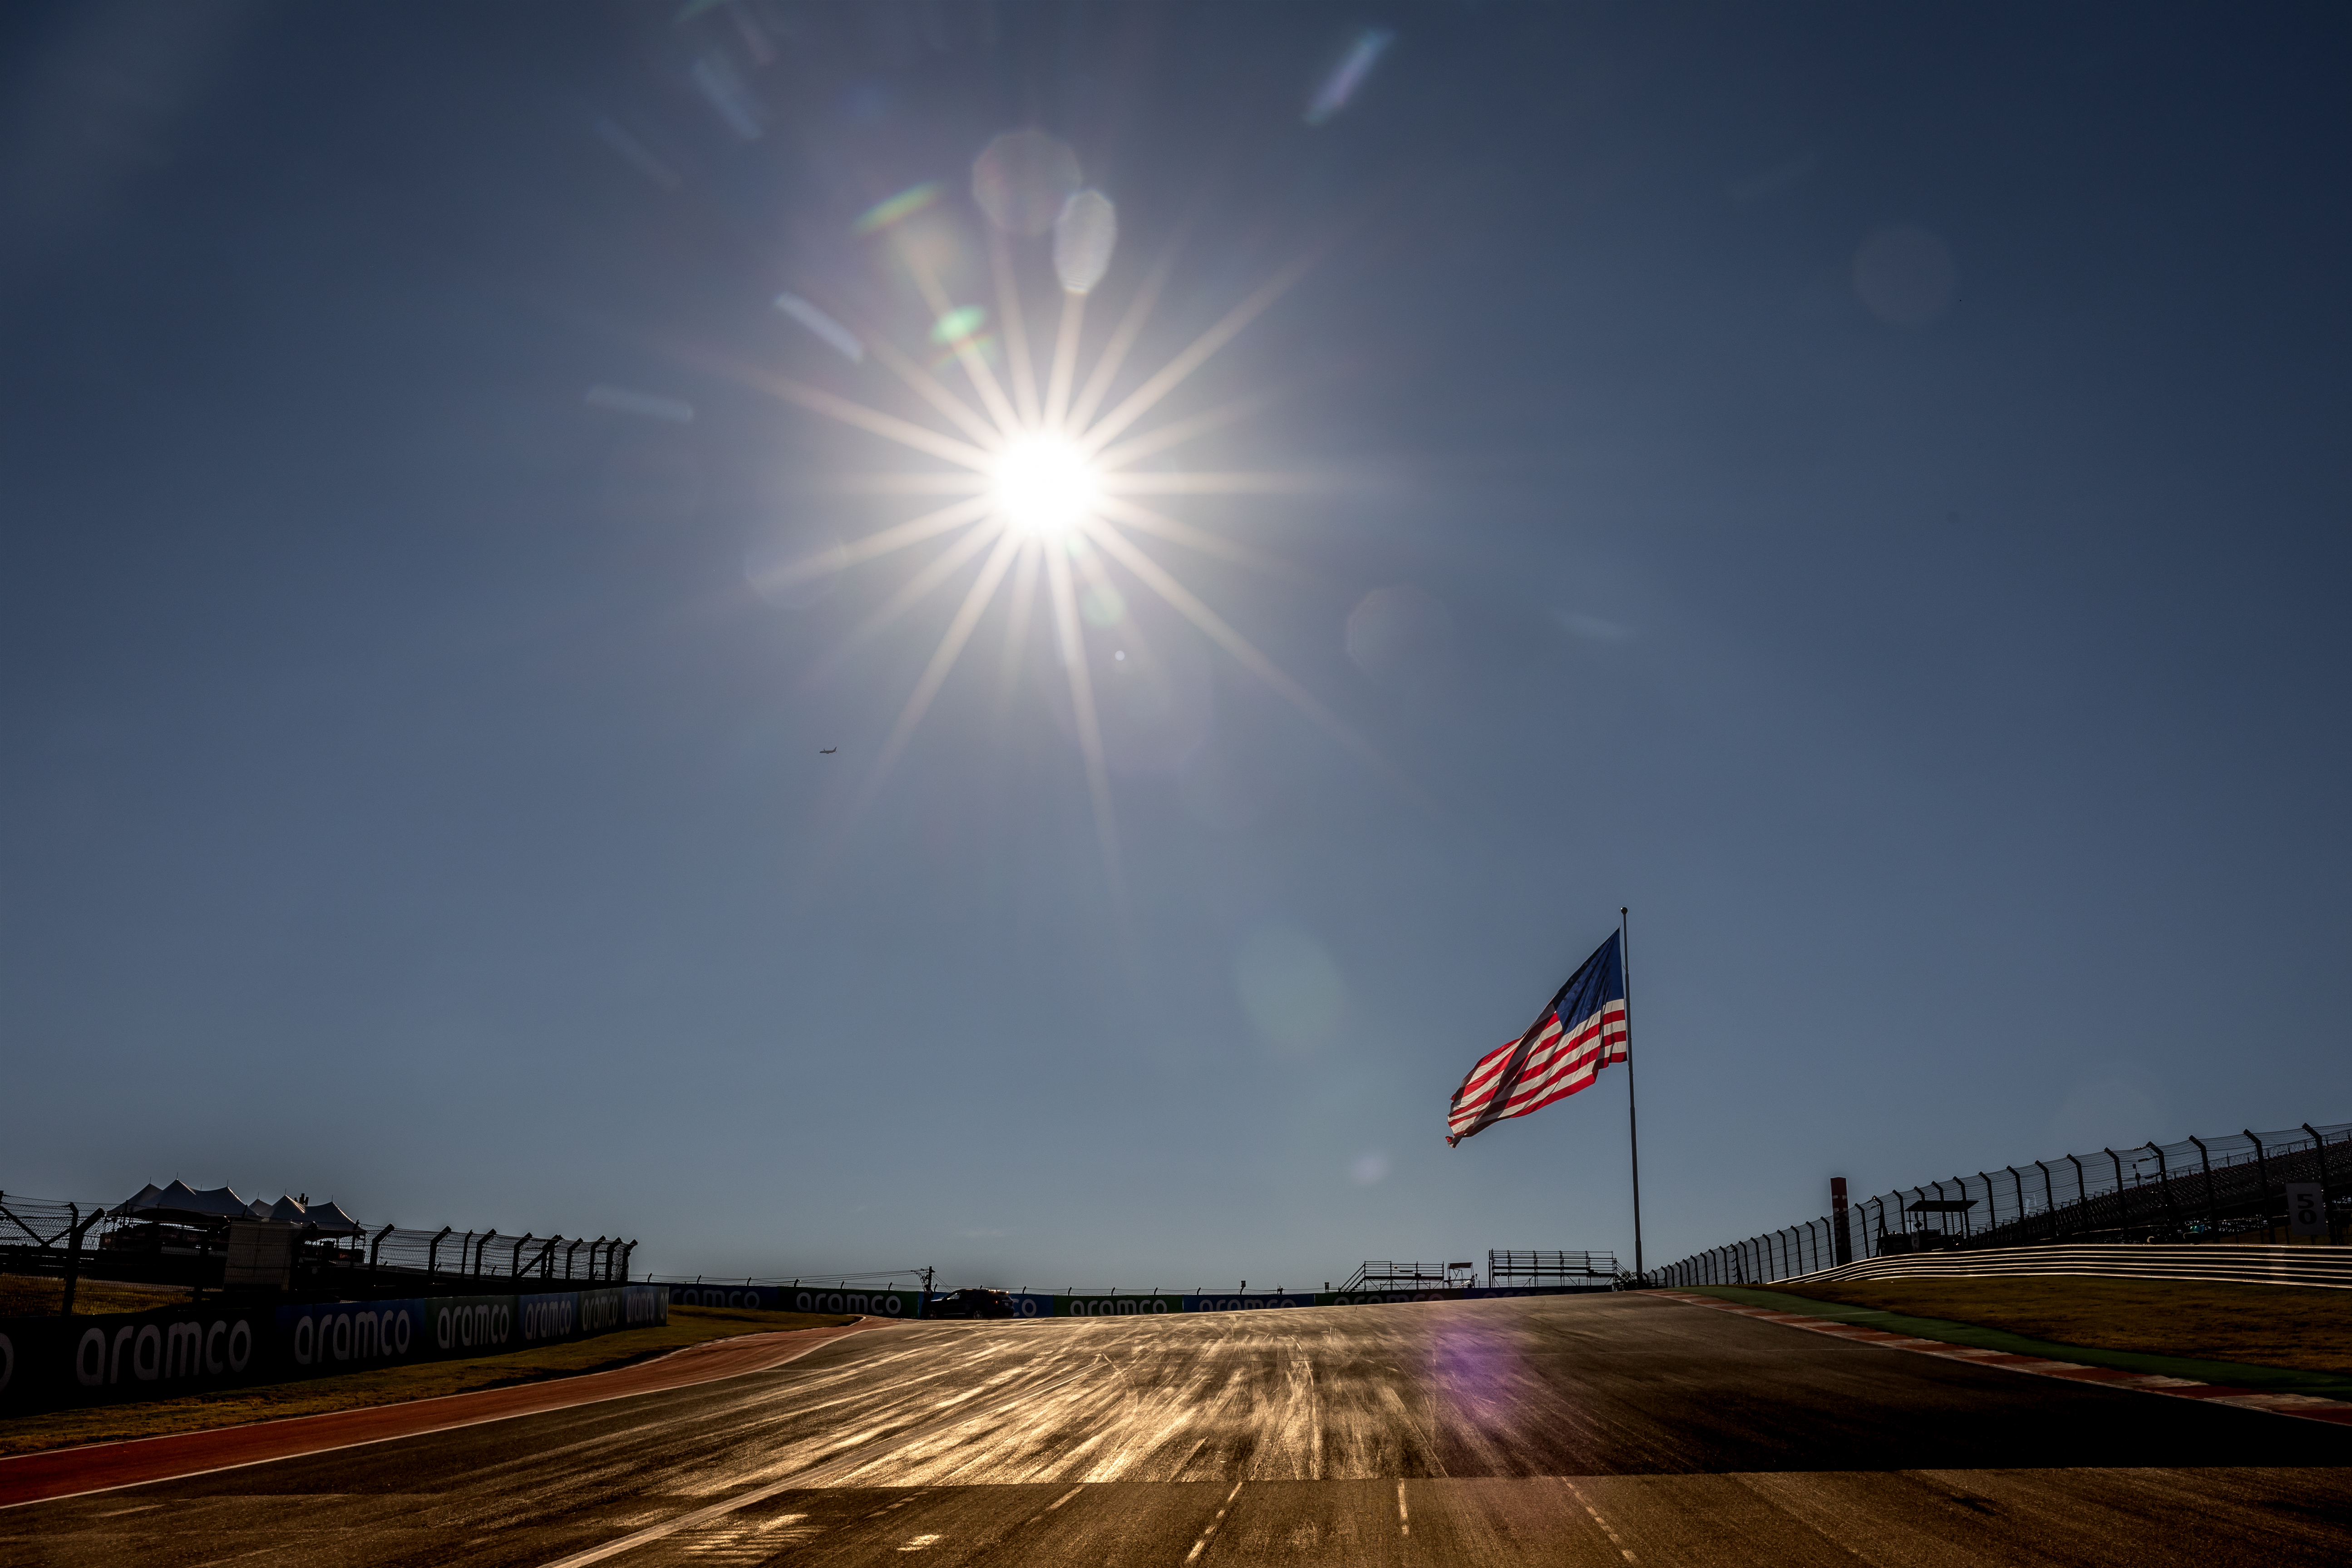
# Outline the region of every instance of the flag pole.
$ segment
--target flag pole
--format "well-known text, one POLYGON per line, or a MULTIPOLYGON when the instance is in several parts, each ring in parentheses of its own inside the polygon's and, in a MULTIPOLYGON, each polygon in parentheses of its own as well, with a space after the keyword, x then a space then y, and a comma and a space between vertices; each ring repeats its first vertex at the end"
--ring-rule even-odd
POLYGON ((1631 1049, 1631 1016, 1630 945, 1628 937, 1629 910, 1621 906, 1621 963, 1625 990, 1629 1145, 1632 1165, 1632 1184, 1636 1278, 1644 1278, 1639 1194, 1638 1136, 1635 1111, 1633 1072, 1631 1049))

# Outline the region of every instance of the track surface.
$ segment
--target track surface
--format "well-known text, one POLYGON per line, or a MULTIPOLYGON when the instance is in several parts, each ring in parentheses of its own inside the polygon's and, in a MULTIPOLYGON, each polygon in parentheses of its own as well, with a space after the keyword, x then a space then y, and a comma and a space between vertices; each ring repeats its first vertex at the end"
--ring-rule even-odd
POLYGON ((2327 1563, 2352 1562, 2352 1430, 2053 1381, 1837 1341, 1655 1298, 1623 1295, 1018 1324, 914 1324, 856 1334, 782 1368, 719 1383, 0 1512, 0 1563, 52 1564, 614 1565, 907 1563, 909 1551, 942 1564, 1698 1564, 2327 1563))

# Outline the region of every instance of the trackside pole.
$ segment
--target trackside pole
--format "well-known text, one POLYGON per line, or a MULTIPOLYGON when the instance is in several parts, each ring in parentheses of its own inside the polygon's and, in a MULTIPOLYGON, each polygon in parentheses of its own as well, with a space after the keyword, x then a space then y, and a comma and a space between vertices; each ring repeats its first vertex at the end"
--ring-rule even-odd
POLYGON ((1627 908, 1621 906, 1621 964, 1625 991, 1629 1135, 1629 1152, 1632 1163, 1632 1184, 1635 1251, 1636 1279, 1644 1279, 1639 1195, 1638 1142, 1631 1044, 1631 1014, 1630 945, 1628 936, 1629 914, 1627 908))

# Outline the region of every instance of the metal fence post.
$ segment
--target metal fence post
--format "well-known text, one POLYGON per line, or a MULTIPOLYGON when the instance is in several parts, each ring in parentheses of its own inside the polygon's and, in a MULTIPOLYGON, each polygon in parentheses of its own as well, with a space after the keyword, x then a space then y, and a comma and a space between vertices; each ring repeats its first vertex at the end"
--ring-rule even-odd
POLYGON ((2118 1240, 2124 1239, 2124 1231, 2129 1228, 2129 1210, 2125 1195, 2126 1190, 2119 1155, 2110 1147, 2104 1150, 2110 1157, 2116 1179, 2116 1194, 2118 1240))
POLYGON ((428 1257, 427 1276, 428 1281, 434 1277, 437 1264, 437 1249, 443 1240, 454 1228, 446 1224, 432 1239, 428 1247, 428 1257))
POLYGON ((2159 1168, 2159 1185, 2168 1217, 2176 1230, 2180 1228, 2178 1207, 2169 1186, 2168 1164, 2161 1147, 2152 1141, 2145 1146, 2156 1153, 2159 1168))
POLYGON ((2043 1177, 2045 1198, 2045 1228, 2051 1240, 2055 1241, 2060 1234, 2049 1166, 2036 1159, 2035 1163, 2043 1177))
POLYGON ((2218 1206, 2210 1163, 2210 1152, 2202 1141, 2192 1134, 2188 1139, 2198 1149, 2200 1158, 2206 1200, 2207 1237, 2218 1237, 2220 1230, 2218 1215, 2218 1206))
POLYGON ((2268 1211, 2270 1186, 2267 1172, 2266 1150, 2261 1139, 2248 1129, 2242 1133, 2253 1144, 2256 1152, 2260 1187, 2260 1205, 2259 1215, 2264 1227, 2264 1242, 2269 1242, 2269 1215, 2268 1211))
POLYGON ((2325 1138, 2306 1122, 2302 1128, 2314 1138, 2320 1183, 2322 1189, 2322 1209, 2329 1215, 2330 1243, 2336 1241, 2336 1227, 2329 1204, 2329 1186, 2325 1138))
POLYGON ((2074 1230, 2077 1235, 2084 1228, 2081 1222, 2089 1217, 2088 1194, 2084 1172, 2080 1159, 2071 1154, 2064 1156, 2074 1166, 2077 1179, 2077 1199, 2075 1205, 2077 1222, 2074 1230))
POLYGON ((515 1241, 510 1255, 510 1278, 520 1278, 520 1256, 523 1247, 532 1238, 532 1233, 527 1233, 515 1241))
POLYGON ((61 1316, 71 1316, 77 1289, 79 1259, 84 1237, 89 1227, 103 1216, 103 1208, 96 1210, 87 1220, 80 1218, 78 1205, 69 1203, 69 1240, 65 1265, 64 1286, 60 1312, 61 1316))

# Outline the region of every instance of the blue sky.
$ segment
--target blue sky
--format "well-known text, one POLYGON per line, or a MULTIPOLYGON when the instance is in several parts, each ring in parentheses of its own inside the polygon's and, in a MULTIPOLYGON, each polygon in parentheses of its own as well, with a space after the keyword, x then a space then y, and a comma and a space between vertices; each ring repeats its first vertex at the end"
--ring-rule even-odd
MULTIPOLYGON (((5 21, 0 258, 0 1042, 9 1074, 8 1189, 113 1198, 153 1179, 331 1194, 370 1222, 636 1235, 641 1269, 773 1274, 932 1264, 956 1282, 1149 1287, 1336 1280, 1359 1259, 1631 1246, 1622 1080, 1447 1150, 1444 1099, 1631 908, 1650 1260, 1821 1213, 1832 1173, 1867 1191, 2100 1144, 2352 1118, 2343 1062, 2347 267, 2344 22, 2326 10, 1958 8, 796 6, 23 8, 5 21), (1038 611, 1009 658, 1001 595, 893 768, 873 766, 980 562, 853 647, 850 633, 933 558, 928 543, 763 595, 761 569, 902 521, 937 499, 843 493, 845 475, 939 467, 758 389, 778 376, 938 424, 872 355, 855 365, 772 300, 825 299, 911 356, 938 355, 908 255, 995 313, 973 159, 1018 130, 1047 132, 1118 209, 1119 242, 1087 316, 1089 360, 1156 262, 1170 269, 1115 398, 1295 259, 1316 264, 1149 417, 1164 422, 1266 393, 1265 407, 1167 456, 1170 469, 1307 475, 1285 493, 1169 497, 1167 512, 1282 563, 1271 572, 1157 539, 1154 557, 1382 760, 1383 773, 1131 577, 1087 635, 1120 870, 1108 872, 1066 672, 1038 611), (1367 26, 1393 35, 1338 112, 1306 112, 1367 26), (860 215, 929 181, 928 207, 865 237, 860 215)), ((1057 298, 1047 237, 1006 240, 1041 346, 1057 298)))

